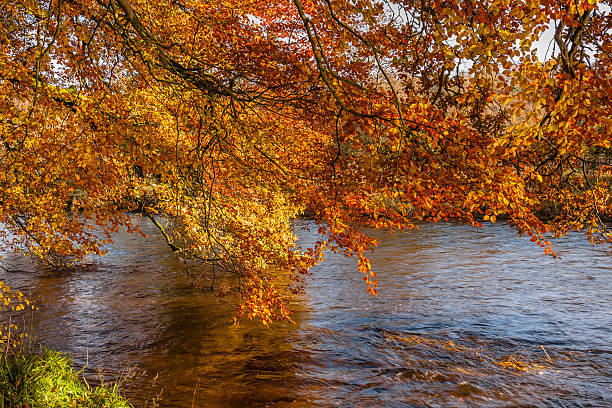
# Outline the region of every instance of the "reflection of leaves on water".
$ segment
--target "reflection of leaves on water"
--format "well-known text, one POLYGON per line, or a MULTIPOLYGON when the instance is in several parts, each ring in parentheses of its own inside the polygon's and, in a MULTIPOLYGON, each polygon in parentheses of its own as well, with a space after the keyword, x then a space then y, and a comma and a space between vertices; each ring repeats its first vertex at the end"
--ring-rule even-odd
POLYGON ((429 366, 470 375, 482 376, 488 374, 492 374, 500 369, 507 373, 518 375, 527 373, 540 374, 544 371, 556 369, 556 364, 563 360, 576 361, 570 353, 571 358, 563 355, 558 355, 553 359, 546 349, 542 346, 506 353, 494 344, 488 344, 481 342, 472 342, 472 344, 457 344, 453 340, 445 339, 429 338, 418 335, 387 334, 384 336, 393 349, 399 348, 410 352, 413 360, 416 356, 428 358, 427 359, 419 358, 417 362, 429 366))

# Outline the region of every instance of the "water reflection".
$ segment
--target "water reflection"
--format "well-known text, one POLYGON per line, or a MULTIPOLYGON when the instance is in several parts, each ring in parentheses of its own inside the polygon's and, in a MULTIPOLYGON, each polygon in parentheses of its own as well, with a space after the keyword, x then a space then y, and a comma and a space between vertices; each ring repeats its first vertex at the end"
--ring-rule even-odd
MULTIPOLYGON (((419 231, 394 235, 375 233, 381 245, 371 258, 380 278, 379 298, 369 297, 353 260, 329 254, 326 263, 317 269, 304 297, 297 302, 296 325, 282 324, 268 330, 255 324, 232 325, 230 306, 222 305, 213 294, 196 290, 183 272, 185 266, 174 257, 146 223, 140 226, 153 240, 118 233, 115 248, 96 265, 73 274, 53 275, 13 256, 7 258, 15 272, 2 273, 2 279, 30 294, 42 307, 34 322, 39 339, 49 346, 74 354, 77 366, 85 365, 88 376, 96 379, 98 367, 111 379, 127 367, 147 372, 127 391, 138 406, 162 389, 162 407, 220 406, 422 406, 608 405, 612 387, 610 359, 612 334, 612 281, 610 257, 600 248, 589 247, 579 235, 554 242, 561 261, 542 255, 540 249, 523 239, 517 239, 507 226, 496 224, 480 230, 453 224, 425 225, 419 231), (535 370, 520 371, 501 364, 515 360, 530 364, 535 370), (158 374, 157 386, 149 385, 158 374)), ((305 221, 295 225, 304 245, 317 239, 316 234, 298 227, 310 225, 305 221)))

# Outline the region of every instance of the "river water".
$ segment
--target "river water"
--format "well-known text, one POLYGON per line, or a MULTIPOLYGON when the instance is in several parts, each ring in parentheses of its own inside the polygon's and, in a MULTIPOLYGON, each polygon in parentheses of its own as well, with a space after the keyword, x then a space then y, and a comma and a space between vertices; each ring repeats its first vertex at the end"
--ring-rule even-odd
MULTIPOLYGON (((590 246, 580 234, 553 241, 561 260, 545 256, 540 249, 501 222, 481 229, 449 223, 422 226, 420 230, 397 234, 373 233, 381 244, 370 259, 380 278, 379 297, 368 296, 354 260, 329 253, 324 264, 316 268, 305 293, 296 303, 295 325, 283 323, 267 329, 255 323, 232 324, 232 308, 212 293, 194 288, 178 260, 144 220, 141 227, 152 239, 117 233, 114 248, 95 265, 73 273, 54 274, 8 254, 0 278, 29 295, 41 308, 33 316, 32 329, 41 343, 71 354, 93 384, 101 378, 124 378, 127 394, 136 406, 151 406, 157 396, 161 407, 417 407, 612 406, 612 259, 604 249, 590 246)), ((303 246, 317 239, 316 228, 308 221, 298 221, 295 226, 303 246)))

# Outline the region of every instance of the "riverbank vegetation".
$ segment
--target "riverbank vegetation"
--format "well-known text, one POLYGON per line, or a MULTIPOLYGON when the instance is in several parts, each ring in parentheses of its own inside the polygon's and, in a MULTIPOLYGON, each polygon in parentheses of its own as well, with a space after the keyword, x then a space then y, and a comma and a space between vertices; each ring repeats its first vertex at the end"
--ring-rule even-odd
POLYGON ((91 387, 79 371, 75 370, 69 357, 56 351, 45 348, 39 348, 30 340, 26 331, 27 312, 32 312, 37 309, 20 291, 12 289, 0 280, 0 353, 0 408, 21 408, 25 407, 36 408, 63 408, 70 407, 93 408, 128 408, 132 406, 120 395, 117 385, 108 386, 103 384, 97 387, 91 387))
POLYGON ((120 395, 117 387, 102 385, 93 388, 86 382, 80 372, 74 369, 70 360, 67 356, 52 350, 46 349, 36 352, 18 349, 0 354, 0 406, 8 408, 27 407, 63 408, 70 407, 95 408, 127 408, 132 407, 124 397, 120 395))
POLYGON ((362 227, 393 231, 418 227, 418 223, 454 219, 479 227, 503 215, 519 234, 526 234, 548 254, 556 254, 547 237, 582 230, 593 243, 610 244, 612 237, 606 218, 611 216, 610 163, 592 157, 610 157, 612 123, 610 1, 579 0, 570 2, 520 0, 462 1, 360 1, 298 0, 205 2, 198 0, 163 1, 119 0, 70 2, 62 0, 5 0, 0 6, 0 220, 2 245, 25 249, 57 268, 80 262, 112 245, 112 233, 122 226, 139 233, 125 210, 140 212, 155 224, 172 251, 183 257, 232 273, 242 301, 236 313, 268 324, 277 319, 290 319, 290 301, 327 248, 355 258, 367 291, 375 295, 378 281, 366 254, 377 245, 362 227), (316 220, 322 238, 310 248, 300 248, 288 220, 306 213, 316 220), (553 205, 554 213, 542 212, 553 205))

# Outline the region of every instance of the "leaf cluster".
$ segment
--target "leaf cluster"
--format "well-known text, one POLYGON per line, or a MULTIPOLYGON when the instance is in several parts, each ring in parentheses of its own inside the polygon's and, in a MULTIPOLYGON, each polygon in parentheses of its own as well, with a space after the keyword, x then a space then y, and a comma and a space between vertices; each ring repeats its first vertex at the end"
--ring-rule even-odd
POLYGON ((593 243, 610 243, 612 236, 606 221, 612 217, 610 150, 611 146, 610 1, 579 0, 567 3, 545 0, 429 1, 396 0, 376 1, 285 0, 242 2, 107 0, 6 0, 0 8, 0 220, 7 228, 0 237, 7 246, 25 248, 59 268, 103 252, 118 227, 138 232, 127 212, 139 212, 156 225, 171 249, 181 257, 208 263, 214 276, 216 269, 233 273, 243 302, 238 313, 267 323, 291 316, 288 302, 327 248, 356 258, 369 292, 376 293, 377 279, 365 254, 377 243, 362 232, 364 227, 393 231, 416 227, 420 221, 459 220, 477 226, 503 219, 554 256, 548 237, 581 229, 593 243), (307 214, 319 224, 322 238, 313 248, 299 248, 289 220, 307 214), (535 45, 547 30, 553 32, 546 57, 538 58, 535 45))

